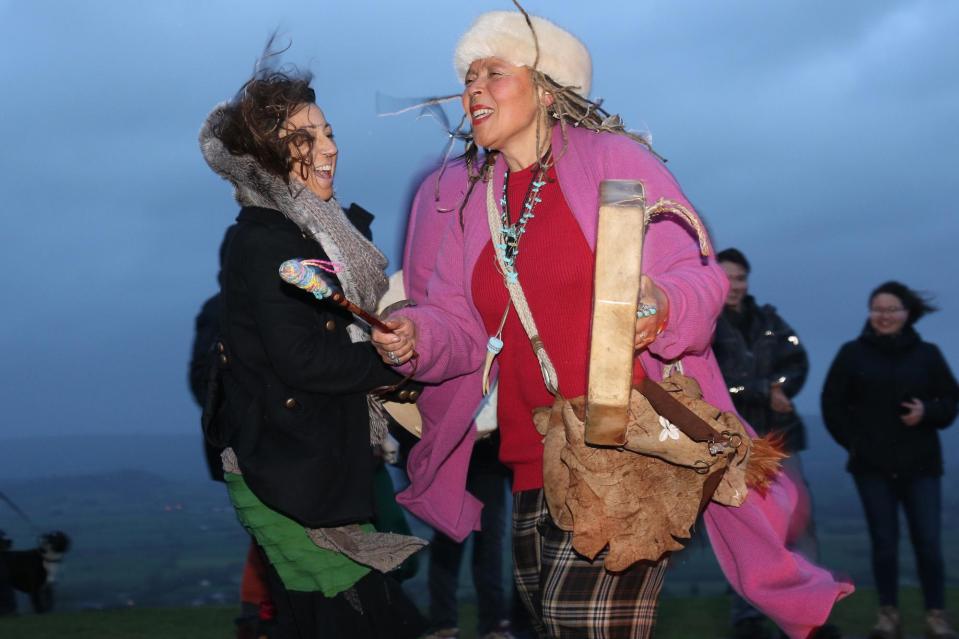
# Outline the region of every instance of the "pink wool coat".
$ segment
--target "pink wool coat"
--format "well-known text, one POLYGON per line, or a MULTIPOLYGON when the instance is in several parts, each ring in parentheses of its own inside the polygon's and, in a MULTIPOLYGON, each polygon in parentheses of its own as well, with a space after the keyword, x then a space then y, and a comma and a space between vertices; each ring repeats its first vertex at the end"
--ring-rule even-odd
MULTIPOLYGON (((414 199, 404 255, 404 277, 408 295, 419 306, 401 311, 417 325, 418 379, 440 384, 425 390, 419 404, 424 420, 423 437, 408 459, 411 486, 398 495, 398 501, 422 519, 456 540, 479 528, 481 503, 465 490, 467 470, 474 440, 473 418, 481 397, 481 377, 488 336, 471 296, 472 275, 480 253, 490 238, 486 210, 486 184, 478 183, 464 211, 462 228, 457 213, 467 188, 463 164, 449 166, 439 183, 439 201, 435 197, 437 173, 426 178, 414 199)), ((735 590, 765 613, 791 637, 804 637, 827 620, 834 603, 854 588, 784 546, 790 518, 798 499, 797 488, 782 474, 764 497, 753 491, 741 507, 731 508, 711 503, 704 516, 711 544, 724 572, 735 590)), ((729 286, 725 274, 712 258, 702 259, 694 233, 677 219, 662 219, 649 225, 644 246, 643 269, 667 295, 670 302, 668 327, 640 357, 651 378, 660 380, 664 363, 681 358, 685 373, 700 383, 706 400, 724 411, 735 410, 711 350, 711 338, 729 286)), ((599 183, 605 179, 642 179, 649 204, 664 196, 692 208, 666 166, 642 146, 622 136, 569 128, 565 143, 558 125, 552 133, 557 176, 563 193, 590 247, 595 250, 599 183)), ((500 194, 506 165, 500 156, 494 172, 494 193, 500 194)))

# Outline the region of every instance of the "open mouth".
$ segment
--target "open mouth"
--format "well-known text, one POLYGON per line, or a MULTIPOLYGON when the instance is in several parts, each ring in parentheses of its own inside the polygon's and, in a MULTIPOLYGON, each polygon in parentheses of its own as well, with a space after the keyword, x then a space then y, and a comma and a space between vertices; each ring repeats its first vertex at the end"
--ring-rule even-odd
POLYGON ((474 105, 471 109, 471 121, 474 126, 488 118, 494 111, 493 109, 482 105, 474 105))
POLYGON ((328 180, 332 180, 334 171, 332 164, 327 164, 319 165, 314 168, 314 173, 316 177, 321 179, 328 180))

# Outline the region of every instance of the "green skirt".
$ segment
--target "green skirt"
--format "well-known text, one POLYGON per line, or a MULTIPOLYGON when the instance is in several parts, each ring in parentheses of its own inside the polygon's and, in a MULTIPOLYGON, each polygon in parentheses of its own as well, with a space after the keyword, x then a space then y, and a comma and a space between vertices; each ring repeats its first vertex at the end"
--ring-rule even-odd
MULTIPOLYGON (((240 474, 224 473, 230 499, 239 520, 265 552, 287 590, 312 592, 319 591, 326 597, 332 597, 348 589, 370 572, 371 568, 358 563, 342 554, 316 546, 309 537, 303 525, 269 508, 258 499, 249 488, 240 474)), ((375 530, 371 524, 365 524, 361 528, 368 532, 375 530)))

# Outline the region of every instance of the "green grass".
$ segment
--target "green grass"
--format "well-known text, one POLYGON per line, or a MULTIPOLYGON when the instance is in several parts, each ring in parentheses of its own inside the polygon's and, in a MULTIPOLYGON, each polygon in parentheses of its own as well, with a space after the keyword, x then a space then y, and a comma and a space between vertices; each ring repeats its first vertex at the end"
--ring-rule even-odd
MULTIPOLYGON (((61 613, 44 616, 27 615, 17 618, 0 620, 0 637, 7 639, 226 639, 232 638, 233 620, 238 611, 233 607, 204 607, 200 608, 163 608, 61 613)), ((724 596, 704 597, 670 597, 662 600, 655 639, 719 639, 728 636, 729 600, 724 596)), ((876 606, 875 592, 864 588, 838 605, 831 620, 841 627, 846 637, 864 637, 874 621, 876 606)), ((921 636, 923 628, 921 600, 917 588, 903 589, 902 603, 907 635, 921 636)), ((474 639, 476 612, 474 604, 461 609, 461 639, 474 639)), ((948 591, 947 609, 959 610, 959 589, 953 588, 948 591)))
MULTIPOLYGON (((729 597, 708 597, 701 598, 677 597, 662 600, 657 624, 656 639, 722 638, 729 636, 729 597)), ((860 588, 852 595, 837 604, 829 621, 841 629, 845 637, 865 637, 875 622, 878 602, 874 589, 860 588)), ((902 588, 900 604, 904 619, 904 629, 907 637, 922 637, 924 628, 924 613, 919 590, 915 588, 902 588)), ((959 588, 950 588, 947 592, 947 610, 959 613, 959 588)))
POLYGON ((230 639, 234 636, 232 619, 238 614, 234 607, 203 607, 191 609, 173 608, 138 609, 60 613, 41 616, 27 615, 17 618, 0 620, 0 637, 6 639, 230 639))

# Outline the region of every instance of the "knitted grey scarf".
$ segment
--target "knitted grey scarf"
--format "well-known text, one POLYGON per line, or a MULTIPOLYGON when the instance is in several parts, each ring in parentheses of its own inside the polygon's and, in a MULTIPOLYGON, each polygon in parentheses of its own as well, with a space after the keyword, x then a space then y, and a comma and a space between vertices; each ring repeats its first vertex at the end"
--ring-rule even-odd
MULTIPOLYGON (((337 275, 346 297, 369 312, 375 311, 378 301, 389 286, 384 270, 387 264, 387 258, 353 226, 334 197, 325 202, 303 186, 295 183, 288 184, 278 177, 264 170, 255 159, 248 155, 238 156, 232 155, 214 133, 223 117, 226 103, 214 108, 203 125, 199 138, 201 150, 206 161, 214 171, 234 185, 236 201, 244 206, 254 206, 277 210, 297 225, 304 235, 316 241, 330 260, 343 266, 337 275)), ((372 445, 380 444, 387 432, 387 419, 381 400, 369 395, 370 439, 372 445)), ((368 328, 355 319, 347 328, 352 342, 369 341, 368 328)))

